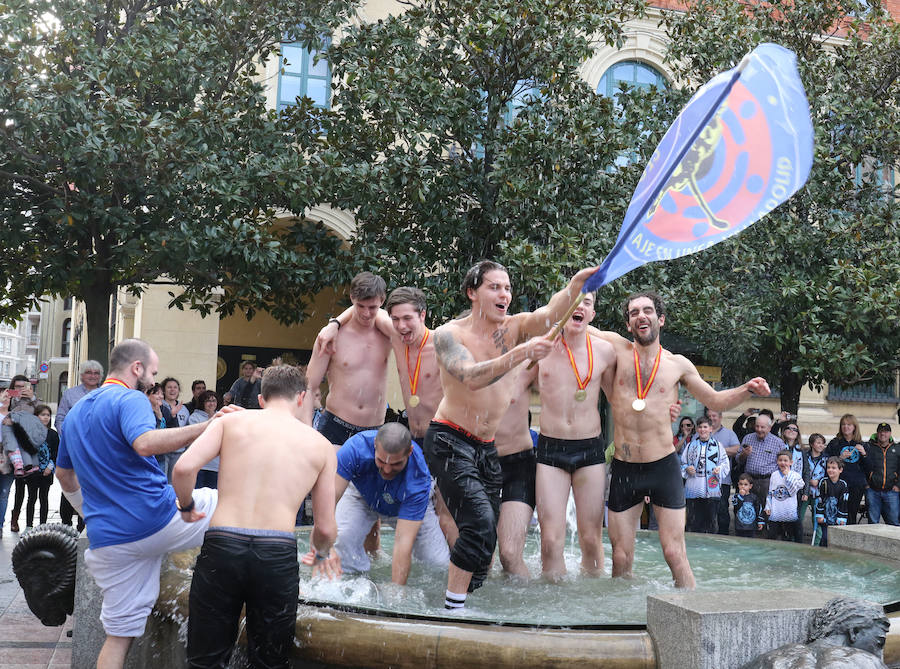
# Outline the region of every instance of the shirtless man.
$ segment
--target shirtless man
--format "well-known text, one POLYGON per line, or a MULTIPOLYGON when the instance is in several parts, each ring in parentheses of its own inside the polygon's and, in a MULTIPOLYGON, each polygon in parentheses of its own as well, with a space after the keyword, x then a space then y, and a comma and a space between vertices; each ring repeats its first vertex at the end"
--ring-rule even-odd
POLYGON ((515 376, 506 374, 524 360, 540 360, 552 351, 552 339, 544 335, 562 315, 570 302, 596 268, 588 268, 575 275, 566 288, 553 296, 548 305, 532 313, 507 314, 512 295, 508 274, 502 266, 492 261, 481 261, 468 271, 461 287, 471 303, 471 314, 437 328, 434 337, 444 395, 426 435, 424 448, 430 471, 436 476, 439 488, 459 530, 459 536, 452 549, 445 604, 448 609, 463 608, 469 590, 479 587, 485 579, 496 543, 502 478, 493 441, 498 426, 513 397, 515 376))
POLYGON ((495 445, 502 474, 501 504, 497 530, 500 561, 504 571, 510 576, 527 581, 531 577, 523 558, 523 553, 527 530, 535 509, 535 485, 536 463, 529 421, 531 386, 537 378, 538 367, 527 369, 530 363, 521 363, 518 368, 509 374, 516 377, 509 407, 499 424, 495 436, 495 445))
POLYGON ((593 293, 587 293, 563 329, 563 335, 551 354, 539 362, 539 383, 542 407, 540 433, 537 448, 537 507, 541 533, 542 574, 547 580, 556 581, 565 575, 566 569, 563 552, 566 538, 566 510, 570 487, 574 495, 582 571, 589 576, 598 576, 604 573, 602 534, 605 502, 606 470, 599 401, 601 379, 605 374, 608 386, 616 366, 615 352, 609 342, 588 335, 588 327, 595 315, 593 293))
MULTIPOLYGON (((386 290, 384 280, 368 271, 354 276, 350 286, 350 296, 353 307, 348 321, 343 327, 338 319, 331 319, 339 329, 333 349, 316 345, 307 368, 309 387, 317 389, 326 375, 328 380, 328 394, 318 427, 319 431, 335 445, 340 446, 351 436, 362 431, 376 429, 383 424, 386 408, 387 364, 391 346, 390 340, 375 327, 379 309, 385 298, 386 290)), ((313 405, 305 402, 303 419, 308 425, 312 424, 313 405)))
POLYGON ((306 394, 306 381, 301 369, 281 364, 264 370, 259 400, 262 410, 233 413, 213 422, 180 458, 174 469, 173 483, 182 519, 192 523, 206 516, 194 508, 193 489, 198 470, 213 457, 220 456, 218 505, 213 514, 194 572, 190 592, 187 655, 190 667, 226 666, 236 640, 241 609, 246 604, 249 661, 252 666, 285 666, 294 643, 299 579, 294 525, 299 506, 311 490, 316 519, 311 541, 318 562, 313 573, 322 571, 331 578, 329 554, 336 537, 335 504, 336 457, 334 448, 322 435, 299 421, 306 394))
MULTIPOLYGON (((377 318, 377 327, 391 342, 395 358, 410 430, 413 440, 419 444, 423 443, 426 430, 443 396, 434 344, 433 332, 425 326, 426 302, 424 293, 416 287, 404 286, 395 289, 391 292, 377 318)), ((348 322, 352 315, 352 307, 334 319, 320 331, 315 346, 334 351, 336 345, 334 338, 338 331, 338 325, 348 322)), ((438 492, 435 496, 434 503, 441 527, 450 546, 456 541, 457 530, 438 492)))
POLYGON ((685 515, 685 500, 679 460, 672 444, 670 417, 670 407, 677 399, 677 384, 682 382, 698 401, 712 409, 722 411, 734 406, 754 395, 766 396, 771 393, 764 378, 757 377, 736 388, 716 392, 700 376, 693 364, 686 358, 662 349, 658 334, 665 321, 664 305, 656 293, 646 292, 630 296, 623 305, 627 329, 634 337, 634 343, 615 333, 603 332, 601 336, 612 344, 616 355, 616 370, 612 386, 603 388, 611 404, 615 426, 615 454, 611 466, 608 525, 613 554, 613 577, 631 577, 634 553, 635 533, 645 494, 649 496, 659 525, 659 541, 677 587, 694 588, 695 580, 687 558, 684 539, 685 515))

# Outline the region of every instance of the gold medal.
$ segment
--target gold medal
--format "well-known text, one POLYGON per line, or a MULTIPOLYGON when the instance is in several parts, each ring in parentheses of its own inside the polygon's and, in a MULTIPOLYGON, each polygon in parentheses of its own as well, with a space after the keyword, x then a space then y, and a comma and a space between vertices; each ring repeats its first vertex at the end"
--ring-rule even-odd
POLYGON ((581 402, 585 400, 587 396, 587 392, 583 389, 580 389, 575 392, 574 397, 576 401, 581 402))
POLYGON ((422 353, 429 337, 430 331, 426 328, 420 344, 415 366, 414 374, 410 373, 409 348, 407 345, 406 350, 407 371, 410 384, 410 390, 411 394, 408 403, 409 408, 414 408, 418 406, 420 402, 420 398, 417 394, 421 365, 422 353))
POLYGON ((643 411, 646 407, 646 403, 644 399, 638 399, 633 400, 632 407, 635 411, 639 412, 643 411))
POLYGON ((561 340, 567 352, 575 377, 578 389, 574 394, 574 399, 579 402, 585 401, 587 395, 586 388, 591 379, 593 370, 593 353, 589 335, 585 333, 588 364, 588 371, 586 377, 582 380, 578 371, 573 354, 564 337, 561 340))
POLYGON ((632 402, 632 407, 635 411, 640 412, 646 408, 646 403, 645 398, 648 396, 650 388, 654 381, 660 365, 662 347, 660 346, 657 351, 653 367, 648 381, 646 386, 643 385, 637 348, 633 347, 637 392, 637 398, 632 402))
POLYGON ((414 408, 418 406, 420 402, 420 399, 418 395, 414 394, 412 394, 409 399, 408 405, 412 408, 414 408))

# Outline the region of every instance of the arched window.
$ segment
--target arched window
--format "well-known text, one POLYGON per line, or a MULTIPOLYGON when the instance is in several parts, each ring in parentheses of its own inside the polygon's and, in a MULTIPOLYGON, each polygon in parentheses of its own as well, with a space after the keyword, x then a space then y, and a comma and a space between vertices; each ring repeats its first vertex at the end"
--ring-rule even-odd
POLYGON ((320 52, 307 49, 297 42, 282 42, 279 58, 278 110, 294 105, 298 97, 309 97, 317 107, 328 108, 330 104, 330 86, 331 76, 329 64, 324 57, 315 58, 320 52))
POLYGON ((639 88, 648 88, 654 85, 658 88, 667 88, 665 77, 653 67, 645 63, 632 60, 626 60, 617 63, 608 68, 601 78, 597 88, 597 93, 613 98, 619 90, 619 82, 626 82, 629 86, 639 88))
POLYGON ((61 357, 68 357, 70 349, 71 325, 71 317, 64 320, 62 328, 61 357))

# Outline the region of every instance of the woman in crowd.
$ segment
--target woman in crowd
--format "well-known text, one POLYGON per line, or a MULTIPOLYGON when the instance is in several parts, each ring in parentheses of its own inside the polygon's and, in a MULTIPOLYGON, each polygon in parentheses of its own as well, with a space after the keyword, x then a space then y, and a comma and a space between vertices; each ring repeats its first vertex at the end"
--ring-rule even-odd
MULTIPOLYGON (((14 482, 13 468, 2 442, 2 433, 0 433, 0 537, 3 533, 3 525, 8 505, 9 494, 14 482)), ((6 389, 0 391, 0 419, 4 418, 9 411, 9 406, 10 398, 6 389)))
MULTIPOLYGON (((4 445, 4 449, 17 451, 23 460, 24 467, 23 476, 16 475, 15 482, 14 502, 10 520, 10 531, 19 532, 19 518, 25 497, 26 488, 29 493, 29 505, 33 511, 35 500, 31 493, 34 488, 29 483, 30 477, 41 477, 36 456, 31 454, 27 445, 19 444, 11 426, 4 425, 3 433, 4 445)), ((34 414, 37 402, 29 379, 23 375, 15 375, 11 381, 10 386, 10 398, 8 413, 23 412, 34 414)))
MULTIPOLYGON (((214 391, 205 391, 198 396, 197 400, 199 408, 192 413, 189 419, 189 424, 193 424, 205 422, 212 418, 221 406, 218 397, 214 391)), ((195 488, 216 488, 219 463, 219 457, 217 456, 212 460, 201 468, 197 475, 195 488)))
POLYGON ((781 436, 792 456, 792 469, 803 477, 804 487, 797 493, 798 517, 793 529, 795 543, 803 543, 803 511, 808 500, 808 492, 809 474, 805 456, 806 450, 803 446, 797 421, 788 421, 782 426, 781 436))
MULTIPOLYGON (((188 424, 190 414, 188 410, 180 401, 180 383, 176 378, 168 377, 161 382, 164 400, 161 409, 166 422, 166 427, 182 427, 188 424)), ((166 469, 167 478, 171 483, 171 477, 175 464, 185 449, 182 448, 166 454, 166 469)))
POLYGON ((35 488, 34 493, 29 489, 29 498, 26 508, 26 522, 30 528, 34 516, 35 500, 40 503, 39 516, 40 525, 46 523, 48 518, 49 508, 48 496, 53 480, 60 439, 56 430, 50 427, 52 416, 51 408, 45 404, 38 404, 35 408, 35 414, 41 422, 47 429, 47 437, 44 443, 38 450, 38 468, 41 474, 29 483, 35 488))
POLYGON ((866 488, 866 477, 862 467, 862 460, 865 456, 866 450, 860 431, 858 420, 851 414, 844 414, 840 420, 839 433, 828 445, 826 449, 826 455, 840 458, 844 466, 840 478, 846 482, 849 490, 849 494, 847 506, 848 524, 856 524, 859 511, 860 502, 866 488))
MULTIPOLYGON (((146 390, 147 395, 154 413, 156 422, 156 429, 164 429, 167 427, 166 420, 162 411, 162 406, 164 401, 163 394, 163 390, 161 384, 155 384, 146 390)), ((166 461, 166 454, 160 454, 155 457, 161 468, 163 473, 167 474, 166 461)))
POLYGON ((679 421, 679 426, 678 431, 673 438, 673 442, 676 452, 680 454, 683 450, 693 439, 695 435, 695 424, 692 418, 688 416, 682 416, 679 421))

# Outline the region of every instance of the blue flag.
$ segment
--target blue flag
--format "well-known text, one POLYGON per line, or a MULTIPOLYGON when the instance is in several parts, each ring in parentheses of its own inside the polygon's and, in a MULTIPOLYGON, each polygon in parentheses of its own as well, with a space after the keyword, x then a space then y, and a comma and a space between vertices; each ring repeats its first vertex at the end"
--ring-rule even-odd
POLYGON ((813 160, 813 131, 804 89, 797 73, 794 53, 776 44, 761 44, 743 59, 738 67, 720 74, 699 89, 669 128, 650 160, 633 195, 615 245, 596 273, 586 283, 582 292, 593 291, 637 267, 649 262, 673 259, 701 251, 743 230, 792 196, 807 180, 813 160))

